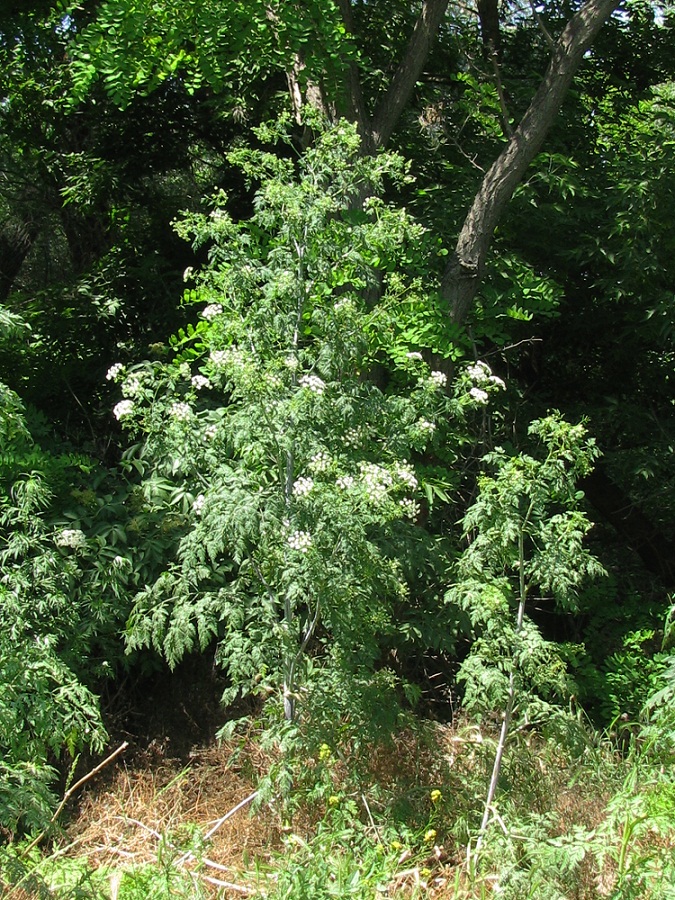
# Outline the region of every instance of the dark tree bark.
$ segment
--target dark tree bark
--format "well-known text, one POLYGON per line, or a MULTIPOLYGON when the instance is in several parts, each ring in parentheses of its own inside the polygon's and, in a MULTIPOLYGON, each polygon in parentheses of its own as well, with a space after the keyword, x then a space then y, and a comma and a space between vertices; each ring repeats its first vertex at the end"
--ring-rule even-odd
POLYGON ((0 230, 0 302, 4 302, 9 295, 16 279, 37 235, 38 230, 33 222, 25 223, 6 223, 0 230))
POLYGON ((501 56, 501 37, 498 8, 498 0, 478 0, 478 11, 481 33, 485 56, 491 59, 494 53, 498 60, 501 56))
POLYGON ((568 91, 575 73, 603 24, 619 4, 619 0, 588 0, 567 24, 556 44, 546 73, 533 99, 507 144, 486 173, 463 224, 454 250, 443 277, 441 291, 449 305, 451 317, 454 323, 463 325, 473 305, 483 275, 486 260, 496 226, 508 203, 530 164, 539 151, 568 91))

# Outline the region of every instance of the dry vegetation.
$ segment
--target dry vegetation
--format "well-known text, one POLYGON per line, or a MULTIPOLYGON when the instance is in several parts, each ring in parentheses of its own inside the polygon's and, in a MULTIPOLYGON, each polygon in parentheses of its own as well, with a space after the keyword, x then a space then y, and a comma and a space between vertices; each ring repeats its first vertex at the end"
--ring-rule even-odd
MULTIPOLYGON (((112 900, 125 871, 156 863, 163 856, 198 880, 211 896, 228 897, 264 894, 277 876, 280 856, 297 846, 310 843, 326 810, 325 801, 304 804, 292 814, 276 803, 255 805, 254 797, 259 781, 275 761, 252 737, 244 741, 191 749, 186 759, 171 755, 156 742, 126 758, 120 757, 83 787, 65 830, 61 853, 87 862, 91 868, 105 872, 112 900)), ((464 848, 451 831, 463 814, 478 802, 477 792, 490 754, 490 744, 477 729, 435 725, 423 738, 407 732, 400 734, 388 748, 376 748, 367 762, 359 759, 361 797, 344 759, 331 762, 336 793, 343 787, 359 804, 365 826, 371 830, 373 841, 381 841, 380 822, 399 813, 417 822, 422 830, 433 818, 439 837, 426 849, 401 847, 385 896, 445 899, 460 897, 489 897, 498 883, 497 875, 483 874, 480 891, 471 890, 464 874, 464 848), (434 787, 442 789, 443 806, 434 810, 428 796, 434 787)), ((542 760, 541 747, 534 739, 524 744, 507 777, 521 780, 519 787, 533 811, 554 813, 561 834, 574 823, 591 828, 600 823, 608 796, 600 784, 596 790, 589 782, 569 787, 571 771, 563 758, 542 760)), ((600 874, 589 856, 582 865, 576 900, 586 900, 605 895, 602 887, 612 883, 611 870, 600 874)), ((9 889, 5 900, 22 900, 27 895, 9 889)), ((316 759, 305 766, 309 783, 315 775, 316 759)))

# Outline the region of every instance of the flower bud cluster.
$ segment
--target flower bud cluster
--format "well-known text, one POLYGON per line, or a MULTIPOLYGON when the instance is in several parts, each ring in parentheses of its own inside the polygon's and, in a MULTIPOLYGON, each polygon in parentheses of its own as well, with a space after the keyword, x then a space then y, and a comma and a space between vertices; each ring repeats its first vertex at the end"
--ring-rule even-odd
POLYGON ((79 529, 64 529, 55 535, 54 542, 57 546, 76 549, 82 546, 86 543, 86 538, 83 532, 79 529))
POLYGON ((310 470, 317 474, 324 473, 329 470, 332 462, 330 455, 324 451, 319 451, 312 456, 309 463, 310 470))
POLYGON ((299 385, 306 388, 319 395, 323 394, 325 389, 325 383, 319 376, 313 375, 304 375, 299 380, 299 385))
POLYGON ((290 548, 302 553, 307 553, 312 545, 312 539, 309 532, 301 530, 296 530, 290 534, 287 540, 290 548))
POLYGON ((211 387, 211 383, 207 377, 201 374, 197 374, 191 377, 191 382, 192 386, 197 390, 199 390, 211 387))
POLYGON ((390 472, 386 469, 376 464, 362 462, 359 466, 361 474, 361 481, 369 502, 376 504, 383 502, 387 495, 387 491, 393 484, 393 478, 390 472))
POLYGON ((297 497, 305 497, 314 489, 314 482, 312 478, 307 476, 299 476, 296 480, 293 486, 293 494, 297 497))
POLYGON ((134 405, 132 401, 128 399, 120 401, 113 407, 113 414, 116 419, 120 420, 125 417, 131 416, 134 412, 134 405))
POLYGON ((192 411, 188 403, 182 402, 174 402, 169 409, 169 415, 173 418, 179 421, 188 421, 192 415, 192 411))
POLYGON ((420 506, 413 498, 404 498, 398 501, 404 516, 413 520, 417 518, 420 512, 420 506))
POLYGON ((214 303, 206 306, 201 314, 204 319, 211 321, 223 312, 222 304, 218 303, 214 303))
POLYGON ((124 369, 123 364, 119 363, 114 363, 108 370, 106 374, 106 380, 111 381, 115 381, 123 373, 124 369))

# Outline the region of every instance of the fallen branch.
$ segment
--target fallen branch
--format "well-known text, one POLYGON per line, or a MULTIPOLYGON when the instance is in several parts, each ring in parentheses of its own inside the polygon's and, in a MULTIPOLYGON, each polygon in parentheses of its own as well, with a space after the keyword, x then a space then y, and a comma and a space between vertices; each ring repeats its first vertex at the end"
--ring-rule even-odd
POLYGON ((65 793, 59 805, 49 821, 47 827, 40 833, 36 837, 23 851, 21 855, 25 857, 33 848, 39 844, 46 834, 49 828, 57 819, 71 796, 83 785, 93 777, 125 750, 128 746, 128 742, 124 741, 112 753, 69 788, 65 793))
MULTIPOLYGON (((258 794, 257 789, 218 820, 215 824, 204 836, 204 842, 208 841, 223 824, 237 812, 242 808, 254 800, 258 794)), ((193 851, 188 851, 177 862, 178 866, 195 857, 193 851)))
POLYGON ((200 876, 203 880, 216 886, 222 887, 244 894, 251 895, 257 892, 254 890, 243 886, 204 875, 200 876))

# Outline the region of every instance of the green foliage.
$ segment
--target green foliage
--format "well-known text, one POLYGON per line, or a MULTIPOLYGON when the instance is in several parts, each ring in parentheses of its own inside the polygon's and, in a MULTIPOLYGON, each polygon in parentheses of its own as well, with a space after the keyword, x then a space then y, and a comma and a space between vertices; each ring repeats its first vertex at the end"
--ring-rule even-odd
POLYGON ((137 92, 150 93, 166 80, 178 76, 191 94, 206 85, 218 92, 229 94, 232 105, 243 117, 257 83, 274 71, 291 69, 297 56, 302 59, 305 79, 319 73, 329 81, 336 80, 338 67, 344 60, 348 45, 343 25, 335 3, 291 3, 272 6, 262 2, 227 2, 152 3, 145 0, 102 3, 95 18, 74 40, 72 68, 74 100, 81 100, 99 80, 114 103, 125 108, 137 92))
MULTIPOLYGON (((424 541, 419 541, 420 485, 411 457, 428 447, 453 441, 452 424, 503 386, 486 378, 487 390, 473 395, 470 380, 460 382, 455 398, 444 395, 445 374, 430 371, 417 349, 396 357, 391 389, 380 389, 373 376, 383 315, 381 306, 371 310, 363 298, 376 282, 386 298, 396 259, 419 233, 419 226, 378 198, 385 179, 405 178, 404 163, 394 156, 363 157, 355 129, 345 124, 319 134, 315 145, 298 161, 242 148, 233 155, 249 179, 261 179, 251 221, 236 224, 226 213, 222 197, 209 215, 191 215, 178 225, 181 233, 209 246, 210 266, 198 275, 187 299, 205 304, 200 325, 177 341, 175 362, 114 369, 125 397, 115 409, 123 423, 146 434, 143 455, 155 468, 144 489, 150 497, 159 479, 171 478, 176 484, 173 503, 187 527, 175 562, 137 598, 129 629, 130 647, 155 646, 174 665, 187 651, 218 641, 218 658, 233 682, 225 701, 249 691, 265 695, 283 685, 286 715, 293 717, 296 704, 317 722, 338 722, 338 705, 356 728, 361 710, 372 715, 372 702, 356 701, 360 683, 371 698, 369 680, 388 649, 406 640, 397 610, 410 604, 409 571, 425 584, 424 541), (358 213, 352 204, 365 189, 370 195, 358 213)), ((386 666, 378 674, 384 685, 391 677, 386 666)))
POLYGON ((525 612, 528 599, 535 595, 552 598, 559 607, 567 611, 575 609, 577 591, 586 579, 604 573, 602 568, 582 544, 591 525, 579 506, 584 494, 576 489, 577 479, 588 473, 598 452, 592 439, 587 439, 584 425, 571 425, 555 414, 532 423, 528 433, 539 442, 541 458, 524 453, 510 455, 500 447, 485 457, 485 464, 496 472, 478 479, 478 497, 464 518, 464 531, 470 542, 458 564, 458 582, 449 590, 448 601, 458 604, 468 618, 476 640, 458 675, 465 684, 465 702, 469 708, 491 710, 504 705, 513 690, 525 720, 535 715, 540 699, 564 698, 567 690, 565 667, 556 646, 545 640, 525 612))

